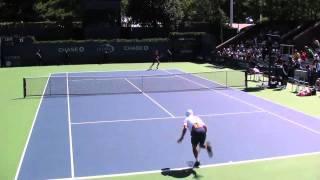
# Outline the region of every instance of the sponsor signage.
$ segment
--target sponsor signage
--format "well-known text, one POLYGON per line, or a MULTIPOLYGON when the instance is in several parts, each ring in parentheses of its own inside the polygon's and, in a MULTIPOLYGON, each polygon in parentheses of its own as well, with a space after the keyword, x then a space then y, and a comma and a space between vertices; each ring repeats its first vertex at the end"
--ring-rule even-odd
POLYGON ((135 46, 124 46, 123 49, 125 51, 149 51, 150 47, 146 45, 142 46, 143 45, 137 45, 135 46))
POLYGON ((5 65, 5 66, 10 67, 14 64, 16 64, 13 62, 16 62, 20 60, 22 58, 19 56, 6 56, 4 57, 5 65))
POLYGON ((81 46, 75 46, 73 47, 64 47, 58 48, 58 52, 61 53, 83 53, 85 51, 85 47, 81 46))
POLYGON ((102 45, 97 48, 97 52, 111 53, 114 52, 115 49, 114 46, 113 46, 109 44, 104 44, 102 45))

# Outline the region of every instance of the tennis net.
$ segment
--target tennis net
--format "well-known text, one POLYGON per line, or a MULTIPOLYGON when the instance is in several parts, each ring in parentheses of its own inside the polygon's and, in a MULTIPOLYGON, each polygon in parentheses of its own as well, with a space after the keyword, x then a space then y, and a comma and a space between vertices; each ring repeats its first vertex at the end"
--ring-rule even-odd
POLYGON ((24 78, 23 81, 24 97, 31 96, 41 96, 64 95, 86 95, 107 94, 146 93, 157 92, 186 91, 210 89, 215 89, 233 87, 245 87, 245 73, 238 71, 217 71, 215 72, 189 73, 173 74, 162 75, 144 76, 111 77, 105 77, 101 76, 97 77, 72 76, 71 74, 55 75, 48 77, 40 77, 24 78))

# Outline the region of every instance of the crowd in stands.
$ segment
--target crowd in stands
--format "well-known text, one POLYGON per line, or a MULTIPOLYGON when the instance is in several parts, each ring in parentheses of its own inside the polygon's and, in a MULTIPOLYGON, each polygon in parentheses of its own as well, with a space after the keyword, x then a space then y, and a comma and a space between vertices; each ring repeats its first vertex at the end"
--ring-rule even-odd
POLYGON ((224 58, 231 61, 238 61, 245 62, 248 66, 249 72, 254 74, 262 72, 259 71, 267 71, 269 64, 270 54, 271 56, 273 70, 274 69, 272 77, 276 78, 280 78, 281 84, 286 88, 286 80, 290 77, 294 77, 295 70, 300 70, 306 72, 307 76, 305 80, 309 86, 313 86, 320 92, 320 44, 318 39, 314 39, 314 41, 300 49, 294 49, 292 54, 285 56, 280 52, 280 44, 276 41, 269 41, 261 34, 256 37, 246 41, 235 44, 230 45, 221 49, 217 51, 217 57, 224 58), (271 52, 269 52, 268 47, 271 47, 271 52))

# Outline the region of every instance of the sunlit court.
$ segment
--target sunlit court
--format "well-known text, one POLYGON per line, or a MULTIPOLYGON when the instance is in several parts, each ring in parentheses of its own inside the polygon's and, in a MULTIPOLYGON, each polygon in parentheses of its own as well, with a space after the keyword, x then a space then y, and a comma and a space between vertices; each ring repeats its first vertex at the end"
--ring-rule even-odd
POLYGON ((0 180, 165 180, 173 179, 233 180, 320 180, 320 5, 319 0, 107 0, 0 0, 0 176, 0 180))
MULTIPOLYGON (((109 177, 137 173, 156 171, 166 168, 178 169, 189 167, 188 162, 193 161, 191 153, 189 138, 181 144, 176 143, 182 126, 185 112, 188 108, 192 108, 206 123, 209 128, 207 139, 212 143, 214 156, 210 159, 204 151, 201 155, 201 164, 207 166, 286 156, 311 153, 319 151, 320 122, 316 119, 247 94, 237 89, 228 88, 220 83, 204 78, 209 77, 213 78, 219 74, 228 74, 228 72, 204 73, 193 74, 171 69, 167 70, 73 73, 52 74, 47 78, 45 88, 41 94, 37 94, 36 87, 32 87, 38 79, 26 79, 26 97, 40 95, 42 99, 19 173, 18 179, 31 179, 35 177, 41 179, 61 179, 83 177, 109 177)), ((232 85, 240 87, 244 85, 244 81, 232 85)), ((244 76, 244 72, 235 74, 244 76)), ((229 76, 233 75, 231 70, 229 76)))

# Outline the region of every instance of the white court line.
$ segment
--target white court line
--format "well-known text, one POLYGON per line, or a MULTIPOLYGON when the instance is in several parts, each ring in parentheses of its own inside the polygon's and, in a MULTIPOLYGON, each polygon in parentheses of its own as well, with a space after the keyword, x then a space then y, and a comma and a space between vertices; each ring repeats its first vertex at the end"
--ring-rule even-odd
MULTIPOLYGON (((250 103, 238 98, 227 94, 219 91, 216 91, 212 89, 209 89, 212 91, 230 98, 255 108, 268 113, 279 118, 280 119, 290 123, 306 130, 314 133, 318 135, 320 135, 320 131, 315 130, 304 125, 291 120, 289 120, 289 119, 274 113, 263 109, 260 107, 250 103)), ((205 88, 210 88, 204 85, 199 83, 180 76, 181 78, 193 83, 197 85, 201 86, 205 88)), ((205 80, 210 81, 210 80, 204 78, 196 75, 193 76, 195 76, 205 80)), ((167 72, 171 74, 171 73, 167 71, 167 72)))
POLYGON ((83 74, 88 73, 88 74, 91 73, 103 73, 107 72, 105 73, 120 72, 143 72, 148 70, 145 69, 138 69, 134 70, 109 70, 105 71, 107 70, 91 71, 82 71, 66 72, 57 72, 54 74, 63 74, 68 73, 70 74, 83 73, 83 74))
POLYGON ((69 78, 83 78, 81 79, 71 79, 68 81, 73 82, 91 81, 108 81, 117 80, 134 79, 149 79, 147 78, 156 79, 173 79, 173 77, 172 76, 164 75, 136 75, 138 76, 133 76, 115 77, 97 76, 93 76, 95 77, 91 78, 87 76, 74 76, 69 78))
POLYGON ((16 170, 15 180, 17 180, 19 175, 23 160, 24 160, 25 155, 31 136, 31 135, 33 131, 35 123, 37 119, 38 114, 42 103, 43 101, 44 95, 46 91, 49 80, 51 76, 51 75, 50 73, 46 83, 42 93, 41 99, 39 104, 38 105, 33 121, 33 124, 32 122, 31 128, 28 135, 27 140, 22 153, 21 159, 20 159, 17 171, 16 170))
POLYGON ((178 119, 179 117, 170 117, 172 116, 168 117, 154 118, 142 118, 132 119, 118 120, 102 121, 88 121, 84 122, 72 123, 72 125, 78 125, 93 124, 110 123, 114 123, 127 122, 144 121, 162 120, 172 119, 176 119, 176 118, 178 119))
POLYGON ((73 179, 74 175, 74 165, 73 148, 73 141, 72 134, 71 119, 70 104, 69 87, 69 82, 68 77, 69 77, 68 73, 66 73, 66 77, 67 91, 67 104, 68 120, 69 137, 70 156, 71 168, 71 176, 73 179))
MULTIPOLYGON (((141 76, 135 76, 131 77, 107 77, 99 78, 101 77, 90 78, 78 79, 74 80, 70 80, 71 82, 84 81, 105 81, 120 80, 125 80, 126 78, 135 79, 140 79, 143 77, 141 76)), ((75 77, 71 77, 71 78, 75 78, 75 77)), ((76 78, 80 78, 78 77, 76 77, 76 78)))
MULTIPOLYGON (((260 110, 262 110, 276 117, 277 117, 282 120, 290 123, 297 126, 314 133, 318 135, 320 135, 320 131, 315 130, 302 124, 298 123, 287 118, 277 114, 270 111, 265 110, 260 107, 255 105, 251 103, 249 103, 243 100, 238 98, 222 92, 218 91, 211 90, 219 94, 221 94, 225 96, 238 101, 248 105, 256 108, 260 110)), ((210 81, 202 77, 195 75, 198 77, 205 80, 210 81)))
MULTIPOLYGON (((320 119, 320 116, 318 117, 313 116, 302 111, 298 109, 293 108, 289 106, 284 105, 277 102, 271 100, 264 97, 258 96, 254 94, 247 93, 247 95, 256 97, 257 98, 262 99, 266 101, 270 102, 274 104, 276 104, 282 107, 298 112, 303 114, 309 117, 314 118, 320 119)), ((209 81, 213 83, 215 83, 220 84, 218 83, 208 79, 206 79, 202 77, 198 76, 199 78, 209 81)), ((241 91, 240 89, 234 88, 232 87, 230 88, 237 91, 241 91)), ((172 70, 177 70, 181 72, 185 72, 183 70, 179 69, 174 69, 172 70)), ((169 74, 168 70, 164 70, 162 71, 167 71, 169 74)))
POLYGON ((123 78, 111 78, 113 77, 109 78, 104 78, 98 79, 96 79, 100 77, 98 77, 96 78, 87 78, 74 80, 70 80, 71 82, 86 81, 102 81, 113 80, 118 79, 116 80, 121 79, 125 79, 123 78))
MULTIPOLYGON (((72 123, 72 125, 78 125, 93 124, 110 123, 130 122, 143 121, 149 121, 160 120, 177 119, 182 119, 186 117, 184 116, 178 116, 174 117, 169 117, 151 118, 145 118, 129 119, 119 120, 101 121, 90 121, 84 122, 72 123)), ((224 116, 235 115, 248 114, 261 113, 265 113, 265 111, 250 111, 248 112, 242 112, 226 113, 212 114, 202 115, 198 115, 196 116, 203 117, 209 117, 224 116)))
POLYGON ((147 76, 143 76, 143 78, 148 79, 146 78, 151 78, 152 79, 156 78, 160 79, 161 78, 166 79, 170 79, 174 78, 170 75, 166 75, 168 74, 164 75, 157 75, 151 76, 153 75, 147 76))
POLYGON ((172 117, 176 117, 171 113, 165 108, 155 100, 145 93, 139 88, 126 78, 125 79, 125 80, 138 90, 145 96, 149 99, 160 108, 172 117))
POLYGON ((149 78, 154 79, 172 79, 172 76, 164 75, 143 75, 139 76, 133 76, 119 77, 115 77, 95 76, 94 78, 90 78, 85 76, 82 77, 78 76, 70 77, 73 78, 84 78, 82 79, 74 79, 68 80, 72 82, 90 81, 108 81, 117 80, 134 79, 140 79, 144 78, 145 79, 149 78))
MULTIPOLYGON (((257 159, 247 160, 232 162, 221 163, 204 165, 200 166, 200 168, 220 167, 226 166, 243 165, 253 163, 264 162, 268 161, 281 160, 293 158, 297 158, 302 157, 316 155, 320 155, 320 152, 312 152, 310 153, 305 153, 290 155, 283 156, 279 156, 267 158, 263 158, 257 159)), ((107 178, 123 176, 145 175, 148 174, 159 173, 163 172, 160 170, 153 170, 149 171, 145 171, 126 173, 113 174, 105 175, 90 176, 82 177, 67 178, 55 179, 48 179, 51 180, 83 180, 94 179, 107 178)), ((191 167, 182 167, 180 168, 173 168, 169 170, 177 170, 188 169, 191 167)))
MULTIPOLYGON (((136 70, 109 70, 89 71, 78 71, 70 72, 62 71, 53 73, 52 75, 55 75, 55 78, 56 77, 64 77, 63 73, 64 74, 68 73, 69 74, 78 74, 76 73, 83 74, 99 73, 103 73, 112 74, 114 72, 141 72, 142 74, 138 75, 131 75, 123 76, 122 78, 140 77, 142 76, 162 76, 160 75, 143 75, 143 71, 144 72, 148 72, 147 71, 146 69, 138 69, 136 70), (60 75, 58 76, 56 76, 56 75, 60 75)), ((24 78, 48 78, 45 76, 29 77, 27 76, 24 78)), ((82 77, 89 78, 89 76, 82 75, 84 76, 71 76, 74 77, 82 77)), ((107 77, 105 76, 92 76, 95 77, 107 77)), ((112 79, 112 77, 115 78, 119 76, 110 76, 112 79)), ((174 69, 168 69, 171 70, 176 70, 174 69)))
MULTIPOLYGON (((114 72, 140 72, 143 74, 133 75, 128 75, 121 77, 124 78, 138 77, 145 76, 164 76, 166 75, 158 74, 154 74, 144 75, 144 72, 149 72, 145 69, 139 69, 141 70, 136 69, 138 70, 109 70, 105 71, 101 70, 102 71, 85 71, 69 72, 56 72, 53 74, 63 74, 67 73, 72 74, 82 74, 99 73, 105 73, 112 74, 114 72)), ((83 75, 85 76, 80 75, 82 76, 71 76, 74 77, 87 77, 88 79, 88 76, 83 75)), ((107 77, 105 76, 93 76, 96 77, 107 77)), ((176 70, 174 69, 167 69, 170 70, 176 70)), ((63 76, 57 76, 60 77, 65 77, 63 76)), ((111 76, 109 77, 113 77, 115 76, 111 76)), ((118 77, 120 76, 116 76, 114 77, 118 77)), ((29 78, 34 78, 32 77, 31 77, 29 78)), ((159 71, 161 71, 160 69, 159 71)))

